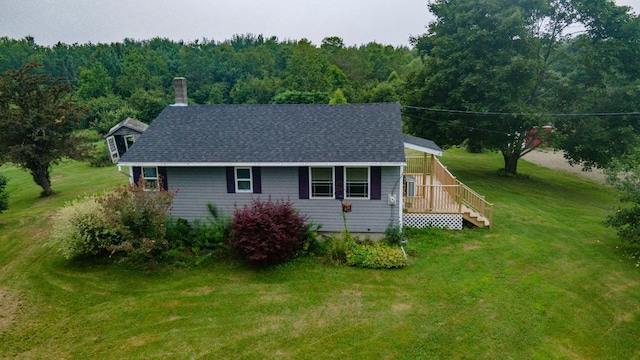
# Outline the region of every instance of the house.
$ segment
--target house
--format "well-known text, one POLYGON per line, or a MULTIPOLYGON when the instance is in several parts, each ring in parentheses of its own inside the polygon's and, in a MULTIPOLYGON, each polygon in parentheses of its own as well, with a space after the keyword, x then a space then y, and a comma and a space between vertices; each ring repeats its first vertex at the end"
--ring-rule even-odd
MULTIPOLYGON (((339 232, 344 229, 342 201, 351 202, 351 212, 345 214, 350 232, 368 234, 383 233, 389 224, 401 225, 405 216, 425 215, 414 211, 430 205, 429 211, 439 210, 432 202, 437 191, 429 189, 425 186, 436 186, 439 181, 426 170, 435 167, 435 158, 443 152, 434 142, 402 134, 400 103, 386 103, 330 105, 289 104, 241 105, 186 105, 185 96, 180 96, 174 105, 166 107, 135 145, 120 158, 119 166, 129 166, 132 183, 143 179, 151 188, 161 181, 164 188, 178 192, 175 196, 172 215, 190 220, 208 216, 208 202, 228 213, 254 199, 290 200, 298 211, 309 216, 314 223, 322 225, 323 231, 339 232), (405 211, 403 198, 407 191, 407 175, 414 179, 410 202, 411 212, 405 211), (411 160, 413 174, 406 175, 405 169, 408 164, 406 148, 420 155, 420 160, 411 160), (417 200, 431 194, 432 203, 421 203, 417 200)), ((462 228, 461 208, 455 206, 453 227, 440 220, 447 227, 462 228)), ((434 221, 424 217, 413 221, 416 225, 434 225, 434 221)), ((444 190, 444 196, 450 193, 453 188, 444 190)))
POLYGON ((127 118, 111 128, 105 138, 110 157, 112 162, 116 163, 119 159, 140 136, 144 132, 148 129, 148 125, 135 119, 127 118))

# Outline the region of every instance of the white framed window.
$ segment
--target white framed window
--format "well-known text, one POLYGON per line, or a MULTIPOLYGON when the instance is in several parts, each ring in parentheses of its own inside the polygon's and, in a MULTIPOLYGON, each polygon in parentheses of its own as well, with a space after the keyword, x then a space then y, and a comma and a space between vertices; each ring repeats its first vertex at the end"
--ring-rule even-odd
POLYGON ((310 192, 311 198, 334 198, 334 167, 311 167, 310 170, 310 192))
POLYGON ((369 192, 370 188, 370 167, 345 167, 345 198, 357 198, 368 199, 370 196, 369 192))
POLYGON ((412 198, 416 196, 416 178, 412 176, 406 176, 406 196, 410 198, 412 198))
POLYGON ((119 155, 116 142, 114 136, 110 136, 106 138, 108 148, 112 162, 117 162, 119 159, 119 155))
POLYGON ((236 167, 234 173, 235 171, 235 182, 236 192, 241 193, 249 193, 253 192, 253 188, 252 169, 249 167, 236 167))
POLYGON ((141 177, 142 177, 144 189, 148 191, 154 190, 158 190, 158 171, 157 167, 142 167, 141 177))
POLYGON ((128 150, 130 146, 134 143, 135 140, 134 135, 126 135, 123 137, 125 145, 125 149, 128 150))

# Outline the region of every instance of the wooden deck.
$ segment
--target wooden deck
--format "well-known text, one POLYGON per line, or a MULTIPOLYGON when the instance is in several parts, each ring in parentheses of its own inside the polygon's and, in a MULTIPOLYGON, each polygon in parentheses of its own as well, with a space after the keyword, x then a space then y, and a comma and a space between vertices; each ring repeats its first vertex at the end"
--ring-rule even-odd
POLYGON ((403 210, 406 213, 417 213, 462 214, 465 219, 477 226, 492 228, 493 204, 488 202, 481 196, 455 178, 438 160, 434 155, 425 155, 423 156, 407 155, 407 165, 404 175, 403 210))

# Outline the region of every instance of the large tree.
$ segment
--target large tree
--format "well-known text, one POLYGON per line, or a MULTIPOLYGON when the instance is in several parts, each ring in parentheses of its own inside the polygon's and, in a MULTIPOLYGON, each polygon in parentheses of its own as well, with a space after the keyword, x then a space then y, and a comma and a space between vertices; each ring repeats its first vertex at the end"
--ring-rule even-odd
MULTIPOLYGON (((561 102, 571 102, 573 98, 560 95, 567 94, 566 89, 575 87, 566 75, 556 71, 555 65, 561 55, 568 55, 561 50, 571 36, 570 26, 591 21, 605 9, 617 9, 612 1, 604 0, 586 1, 572 0, 461 0, 457 1, 435 0, 428 6, 437 19, 429 27, 428 34, 412 39, 424 58, 424 67, 409 78, 407 100, 409 107, 405 113, 409 131, 421 136, 429 137, 443 145, 458 145, 465 141, 471 148, 486 148, 500 151, 504 159, 504 171, 516 175, 518 160, 540 142, 530 140, 546 132, 532 130, 551 123, 566 134, 574 134, 571 139, 576 140, 576 127, 559 126, 557 117, 544 115, 549 113, 579 110, 567 107, 561 102)), ((600 43, 602 39, 594 38, 593 42, 600 43)), ((580 65, 572 61, 572 67, 580 65)), ((596 27, 587 27, 588 32, 596 27)))
POLYGON ((640 19, 637 15, 629 13, 629 7, 617 6, 612 1, 599 1, 591 2, 584 1, 576 3, 582 14, 581 18, 587 31, 569 42, 563 50, 568 60, 561 70, 566 76, 566 81, 572 86, 563 88, 558 94, 559 104, 564 104, 562 112, 597 114, 574 117, 558 123, 556 128, 563 136, 560 146, 574 163, 581 163, 586 168, 594 167, 607 168, 616 166, 616 160, 621 160, 637 151, 639 143, 640 125, 640 61, 640 19))
POLYGON ((1 173, 0 175, 0 213, 1 213, 9 208, 9 204, 8 200, 9 194, 6 190, 7 179, 1 173))
POLYGON ((71 94, 70 83, 53 80, 50 75, 37 73, 38 64, 31 62, 18 69, 5 72, 0 79, 0 150, 0 159, 14 164, 29 171, 38 185, 42 187, 44 197, 52 194, 50 175, 50 167, 66 157, 80 159, 84 153, 81 142, 73 133, 74 127, 82 117, 82 109, 75 106, 71 94))

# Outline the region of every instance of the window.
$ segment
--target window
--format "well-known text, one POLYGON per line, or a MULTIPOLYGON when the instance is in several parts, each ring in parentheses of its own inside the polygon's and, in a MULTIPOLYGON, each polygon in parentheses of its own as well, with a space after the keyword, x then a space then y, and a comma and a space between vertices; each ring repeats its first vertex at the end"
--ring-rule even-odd
POLYGON ((350 168, 346 167, 345 170, 345 182, 346 198, 369 198, 369 168, 350 168))
POLYGON ((410 198, 412 198, 416 196, 416 178, 412 176, 407 176, 405 177, 406 181, 406 196, 410 198))
POLYGON ((114 137, 112 136, 106 138, 108 146, 108 147, 112 162, 117 162, 119 159, 119 155, 116 142, 114 137))
POLYGON ((128 150, 133 143, 134 143, 135 139, 133 135, 125 135, 124 137, 124 141, 126 150, 128 150))
POLYGON ((156 167, 142 167, 142 171, 143 185, 146 190, 156 190, 158 187, 158 171, 156 167))
POLYGON ((250 166, 245 168, 235 168, 235 178, 236 192, 253 192, 252 179, 252 172, 250 166))
POLYGON ((310 172, 311 197, 314 198, 334 198, 334 175, 332 167, 323 167, 321 168, 310 168, 310 172))

